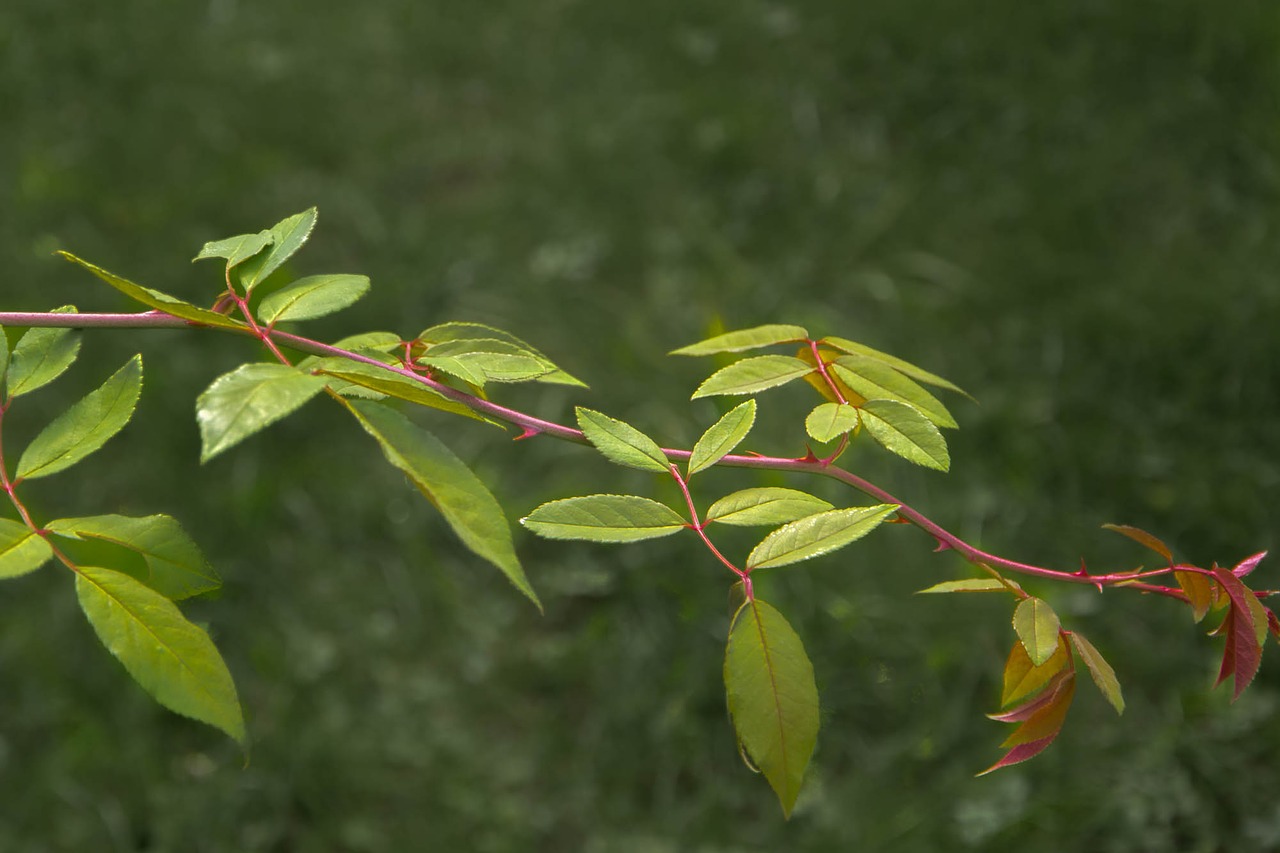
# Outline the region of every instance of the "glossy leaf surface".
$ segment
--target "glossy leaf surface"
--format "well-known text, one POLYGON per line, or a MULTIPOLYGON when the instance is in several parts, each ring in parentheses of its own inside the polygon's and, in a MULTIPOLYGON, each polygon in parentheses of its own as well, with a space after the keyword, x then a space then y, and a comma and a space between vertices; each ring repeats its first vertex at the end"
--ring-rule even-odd
POLYGON ((859 419, 858 410, 852 405, 827 402, 819 405, 810 412, 805 421, 806 433, 816 441, 825 443, 831 441, 848 432, 858 425, 859 419))
POLYGON ((785 815, 791 816, 804 775, 815 746, 819 727, 819 699, 812 665, 797 634, 776 608, 757 598, 742 605, 734 618, 726 651, 724 674, 729 711, 740 744, 752 763, 761 770, 778 797, 785 815))
POLYGON ((256 312, 262 322, 272 324, 280 322, 309 320, 337 312, 353 304, 365 295, 370 287, 370 279, 364 275, 332 274, 304 277, 271 294, 262 300, 256 312))
POLYGON ((179 318, 210 326, 238 329, 247 329, 246 324, 223 314, 201 308, 165 293, 139 285, 64 251, 59 251, 62 257, 85 268, 123 294, 153 309, 158 310, 179 318))
MULTIPOLYGON (((504 330, 483 324, 470 322, 449 322, 431 327, 423 331, 417 338, 424 343, 438 343, 464 339, 495 339, 503 341, 530 353, 548 364, 552 364, 551 360, 540 350, 516 336, 504 330)), ((536 378, 537 382, 586 387, 586 384, 554 365, 552 371, 536 378)))
POLYGON ((217 378, 197 399, 197 419, 202 440, 201 461, 204 462, 297 409, 321 391, 327 382, 324 377, 314 376, 287 365, 272 363, 255 363, 244 365, 217 378))
POLYGON ((1047 602, 1035 597, 1030 597, 1020 601, 1013 614, 1013 626, 1033 665, 1042 666, 1058 651, 1060 626, 1059 618, 1047 602))
POLYGON ((714 502, 706 514, 706 520, 736 526, 769 526, 788 523, 818 513, 833 509, 833 505, 822 499, 801 491, 779 487, 756 487, 732 493, 714 502))
POLYGON ((687 521, 668 506, 644 497, 627 495, 593 495, 563 499, 543 504, 521 520, 521 524, 544 538, 618 543, 629 542, 666 536, 684 529, 687 521))
POLYGON ((20 458, 16 473, 19 478, 30 479, 51 475, 70 467, 98 449, 125 426, 131 417, 141 390, 142 363, 140 355, 134 357, 97 389, 91 392, 57 417, 30 443, 20 458))
POLYGON ((884 400, 874 400, 866 403, 860 409, 861 422, 867 431, 885 448, 907 460, 926 467, 941 471, 949 471, 950 459, 945 440, 936 426, 917 410, 910 406, 896 401, 884 400))
POLYGON ((254 234, 244 234, 205 243, 192 261, 217 258, 226 259, 226 268, 231 269, 260 252, 274 241, 274 236, 268 229, 254 234))
POLYGON ((692 449, 687 471, 689 476, 712 466, 727 454, 731 453, 750 431, 754 424, 756 413, 756 404, 754 399, 749 399, 725 414, 700 437, 692 449))
POLYGON ((791 564, 833 551, 861 538, 881 524, 886 518, 897 510, 897 505, 883 504, 873 506, 831 510, 801 518, 770 533, 750 554, 746 564, 751 569, 771 568, 791 564))
POLYGON ((954 428, 958 425, 944 404, 915 382, 883 363, 864 356, 846 355, 838 358, 830 368, 843 383, 867 400, 894 400, 908 404, 920 411, 932 422, 939 427, 954 428))
POLYGON ((239 266, 237 271, 239 283, 247 294, 290 259, 308 240, 314 228, 317 217, 317 209, 313 207, 305 211, 285 218, 270 229, 272 239, 267 250, 256 255, 239 266))
POLYGON ((720 395, 738 395, 751 394, 785 384, 814 370, 810 365, 795 357, 778 355, 767 355, 742 359, 714 373, 700 385, 691 399, 720 395))

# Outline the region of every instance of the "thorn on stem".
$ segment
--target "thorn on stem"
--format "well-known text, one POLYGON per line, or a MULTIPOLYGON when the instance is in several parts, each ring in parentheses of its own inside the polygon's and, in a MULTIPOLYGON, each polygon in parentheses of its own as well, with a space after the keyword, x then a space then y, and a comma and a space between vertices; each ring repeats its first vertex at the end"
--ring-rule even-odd
POLYGON ((521 434, 513 438, 513 441, 518 441, 530 438, 538 435, 542 433, 542 430, 529 426, 525 426, 521 434))

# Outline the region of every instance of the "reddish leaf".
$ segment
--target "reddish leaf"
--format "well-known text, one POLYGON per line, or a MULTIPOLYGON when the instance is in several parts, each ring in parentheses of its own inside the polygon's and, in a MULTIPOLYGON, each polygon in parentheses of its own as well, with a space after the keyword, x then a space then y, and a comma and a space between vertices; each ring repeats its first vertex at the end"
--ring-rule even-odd
POLYGON ((1253 555, 1242 560, 1232 571, 1235 576, 1239 578, 1243 578, 1252 572, 1260 561, 1265 558, 1268 552, 1264 551, 1253 555))
POLYGON ((1010 750, 1001 760, 977 775, 982 776, 997 770, 1024 762, 1034 757, 1044 750, 1057 737, 1057 731, 1053 734, 1040 740, 1019 745, 1010 750))
POLYGON ((1045 688, 1056 675, 1068 667, 1070 658, 1065 640, 1060 636, 1058 648, 1048 660, 1040 666, 1035 666, 1028 655, 1021 641, 1016 641, 1013 645, 1004 670, 1001 706, 1005 707, 1032 696, 1045 688))
POLYGON ((1142 544, 1165 558, 1168 563, 1173 564, 1174 560, 1171 551, 1165 543, 1153 535, 1139 528, 1126 525, 1102 524, 1103 528, 1119 533, 1142 544))
POLYGON ((1002 748, 1008 748, 1053 737, 1060 731, 1074 695, 1075 683, 1074 673, 1059 682, 1052 692, 1051 699, 1030 715, 1002 744, 1002 748))
POLYGON ((1000 722, 1012 723, 1026 721, 1030 716, 1053 700, 1061 682, 1074 674, 1069 670, 1064 670, 1053 677, 1044 690, 1021 705, 1007 711, 995 714, 987 714, 988 718, 1000 722))
POLYGON ((1264 608, 1267 616, 1269 630, 1273 636, 1280 640, 1280 620, 1270 608, 1264 608))
POLYGON ((1231 571, 1215 566, 1213 573, 1230 600, 1231 606, 1226 618, 1216 633, 1223 633, 1226 638, 1226 646, 1217 684, 1230 675, 1234 676, 1233 700, 1237 698, 1254 678, 1260 665, 1262 648, 1269 625, 1264 608, 1250 589, 1243 584, 1231 571))

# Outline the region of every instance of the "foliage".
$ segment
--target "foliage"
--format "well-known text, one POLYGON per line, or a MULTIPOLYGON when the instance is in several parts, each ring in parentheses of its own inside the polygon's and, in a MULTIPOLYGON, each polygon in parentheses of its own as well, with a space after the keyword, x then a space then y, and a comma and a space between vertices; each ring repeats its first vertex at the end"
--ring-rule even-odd
MULTIPOLYGON (((1001 745, 1008 751, 984 773, 1028 761, 1056 740, 1072 704, 1079 662, 1118 714, 1126 707, 1114 669, 1086 637, 1066 628, 1051 605, 1006 576, 1014 572, 1071 584, 1134 589, 1187 603, 1197 623, 1213 610, 1223 615, 1213 634, 1226 638, 1218 681, 1232 679, 1236 699, 1256 676, 1268 632, 1280 635, 1280 621, 1244 581, 1266 554, 1254 554, 1230 569, 1179 563, 1162 540, 1134 526, 1107 525, 1163 557, 1162 568, 1101 573, 1059 571, 1002 558, 971 545, 882 488, 835 464, 863 434, 905 461, 945 473, 952 463, 942 429, 957 428, 952 414, 922 384, 969 396, 952 382, 894 356, 839 337, 813 338, 802 326, 773 324, 724 333, 673 351, 672 355, 732 357, 697 387, 691 398, 752 395, 706 429, 690 450, 668 449, 631 424, 585 407, 576 408, 576 430, 490 400, 489 383, 582 384, 534 347, 505 331, 470 322, 432 326, 410 340, 370 331, 330 344, 277 327, 282 323, 315 319, 352 307, 369 289, 368 277, 347 274, 308 276, 282 285, 264 297, 254 293, 308 241, 317 220, 314 207, 257 233, 207 242, 195 259, 223 259, 223 288, 208 309, 134 283, 63 251, 65 257, 151 310, 133 315, 83 315, 70 308, 41 315, 4 315, 30 327, 3 356, 5 387, 0 422, 17 399, 59 378, 80 352, 75 329, 88 325, 204 328, 255 338, 272 360, 246 363, 218 377, 196 400, 203 463, 324 395, 341 406, 436 509, 468 549, 495 566, 525 596, 542 608, 516 552, 506 514, 482 480, 435 436, 399 410, 407 402, 521 428, 520 440, 542 435, 592 446, 608 462, 671 479, 684 499, 677 507, 640 495, 595 494, 544 502, 520 521, 544 538, 627 544, 689 530, 733 577, 741 602, 730 624, 724 663, 727 703, 742 756, 765 776, 789 817, 796 803, 819 733, 818 686, 803 641, 781 612, 756 593, 758 570, 793 565, 846 547, 887 523, 914 525, 987 576, 933 585, 925 593, 992 592, 1012 594, 1014 641, 1003 672, 1002 709, 991 718, 1018 726, 1001 745), (735 452, 756 423, 757 395, 802 379, 824 398, 803 420, 804 431, 819 446, 799 458, 735 452), (880 501, 868 506, 836 507, 820 496, 789 488, 751 488, 723 495, 702 515, 688 484, 693 475, 716 466, 765 469, 833 478, 880 501), (740 562, 726 557, 707 533, 716 524, 773 526, 740 562), (771 347, 798 347, 794 354, 745 354, 771 347), (1170 575, 1176 587, 1153 582, 1170 575)), ((101 448, 131 419, 142 385, 141 356, 135 356, 100 386, 58 416, 26 445, 12 476, 0 459, 0 482, 22 521, 3 524, 0 577, 27 575, 55 559, 73 572, 78 601, 100 639, 137 682, 163 706, 219 728, 247 749, 245 720, 230 672, 206 631, 185 617, 174 602, 213 591, 218 577, 173 517, 108 515, 37 522, 17 492, 23 482, 62 472, 101 448), (95 540, 118 546, 100 565, 79 558, 72 543, 95 540)))

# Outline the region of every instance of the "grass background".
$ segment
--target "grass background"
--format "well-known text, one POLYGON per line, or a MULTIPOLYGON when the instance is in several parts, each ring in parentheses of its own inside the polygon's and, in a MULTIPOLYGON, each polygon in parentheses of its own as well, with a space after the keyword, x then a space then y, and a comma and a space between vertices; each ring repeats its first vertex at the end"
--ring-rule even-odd
MULTIPOLYGON (((365 272, 375 290, 350 312, 308 326, 319 337, 385 327, 406 335, 448 318, 489 322, 527 338, 592 385, 591 392, 513 388, 502 399, 562 422, 581 403, 632 422, 669 444, 689 444, 718 410, 686 398, 709 366, 662 355, 717 328, 792 321, 889 350, 956 380, 982 403, 957 402, 950 476, 909 469, 866 450, 847 461, 986 549, 1052 565, 1128 566, 1143 558, 1101 522, 1146 526, 1194 562, 1230 562, 1277 543, 1280 484, 1280 283, 1280 15, 1269 2, 897 2, 405 3, 46 3, 18 0, 0 6, 0 251, 5 309, 125 310, 122 300, 50 253, 63 247, 137 281, 204 302, 218 289, 214 267, 187 263, 203 241, 259 228, 316 203, 321 225, 292 272, 365 272)), ((147 359, 147 387, 134 424, 100 455, 25 492, 40 515, 172 512, 201 542, 227 581, 221 597, 189 609, 212 630, 239 682, 255 746, 248 768, 216 734, 155 707, 105 654, 80 615, 66 573, 50 569, 8 584, 0 608, 0 849, 194 851, 457 850, 720 851, 865 849, 1268 850, 1280 844, 1276 668, 1270 663, 1239 703, 1209 689, 1218 648, 1170 602, 1037 587, 1114 662, 1130 709, 1119 721, 1095 692, 1082 690, 1060 742, 1033 764, 974 780, 1005 732, 987 719, 1010 634, 1004 602, 911 599, 911 591, 964 571, 909 530, 885 530, 848 551, 768 578, 767 592, 805 638, 822 687, 824 731, 796 817, 784 823, 769 788, 738 762, 719 684, 729 580, 686 540, 612 548, 517 539, 548 613, 540 618, 490 569, 461 548, 355 428, 320 403, 201 468, 191 403, 215 375, 259 354, 245 343, 177 332, 88 335, 78 367, 6 418, 8 453, 137 350, 147 359)), ((548 441, 512 445, 497 434, 427 414, 422 419, 478 470, 516 518, 544 500, 592 490, 663 494, 663 485, 548 441)), ((810 399, 789 389, 764 397, 759 447, 790 453, 810 399)), ((701 498, 782 479, 728 470, 707 475, 701 498)))

